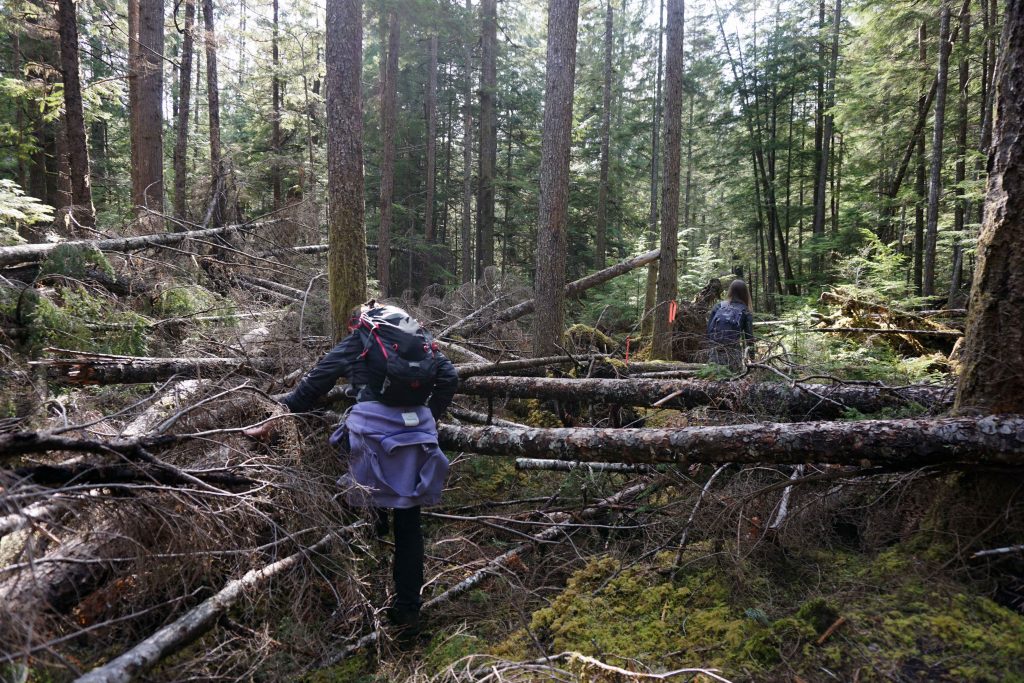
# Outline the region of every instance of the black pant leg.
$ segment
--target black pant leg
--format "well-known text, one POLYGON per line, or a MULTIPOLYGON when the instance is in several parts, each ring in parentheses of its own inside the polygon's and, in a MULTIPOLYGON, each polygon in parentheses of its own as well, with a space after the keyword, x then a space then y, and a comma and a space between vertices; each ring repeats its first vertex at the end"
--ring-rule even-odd
POLYGON ((394 509, 394 529, 395 551, 393 570, 396 594, 396 607, 401 611, 418 611, 420 606, 420 593, 424 578, 424 542, 421 521, 421 507, 394 509))

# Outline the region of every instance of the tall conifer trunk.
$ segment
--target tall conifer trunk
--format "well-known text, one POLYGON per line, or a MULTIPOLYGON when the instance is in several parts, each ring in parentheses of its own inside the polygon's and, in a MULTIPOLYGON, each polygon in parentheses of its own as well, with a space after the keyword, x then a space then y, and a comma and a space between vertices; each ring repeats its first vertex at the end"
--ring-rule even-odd
POLYGON ((606 265, 609 182, 610 152, 610 136, 612 84, 613 20, 613 12, 611 0, 606 0, 605 17, 604 21, 602 111, 600 154, 600 174, 595 243, 595 267, 602 270, 606 265))
POLYGON ((276 211, 283 206, 282 188, 281 155, 282 136, 281 131, 282 101, 282 89, 280 75, 279 42, 279 0, 273 0, 272 7, 273 20, 272 31, 272 110, 271 145, 273 156, 271 165, 273 207, 276 211))
POLYGON ((433 242, 435 238, 435 222, 434 217, 436 162, 437 109, 436 104, 437 78, 437 61, 438 39, 436 34, 430 36, 428 51, 428 75, 425 101, 427 130, 426 151, 426 194, 424 212, 424 229, 426 242, 433 242))
POLYGON ((667 0, 665 87, 665 130, 664 183, 662 196, 660 254, 651 356, 656 359, 670 359, 672 354, 672 322, 670 318, 670 306, 675 300, 677 292, 677 269, 676 256, 678 244, 678 217, 680 182, 682 101, 684 59, 684 0, 667 0))
POLYGON ((497 84, 496 76, 497 22, 497 0, 481 0, 481 72, 480 76, 479 169, 477 196, 477 256, 476 271, 478 280, 482 277, 483 271, 494 264, 495 186, 497 155, 497 113, 495 99, 497 84))
MULTIPOLYGON (((655 88, 652 117, 652 136, 650 178, 650 204, 649 208, 647 246, 653 249, 657 241, 659 212, 658 205, 659 172, 658 172, 661 113, 662 66, 664 29, 664 8, 665 0, 659 0, 658 46, 655 88)), ((654 324, 654 312, 656 304, 656 288, 658 276, 658 262, 648 265, 643 318, 641 328, 642 336, 649 337, 653 334, 654 324)))
POLYGON ((943 152, 946 95, 948 80, 948 65, 951 46, 949 42, 950 9, 948 3, 944 1, 941 10, 939 45, 939 61, 938 66, 931 164, 930 170, 923 264, 923 274, 922 295, 932 297, 935 293, 935 267, 938 227, 939 206, 941 189, 941 175, 943 152))
POLYGON ((1024 302, 1024 189, 1020 182, 1020 169, 1024 167, 1024 98, 1019 97, 1024 88, 1024 19, 1024 3, 1008 2, 1002 38, 1002 53, 997 70, 996 110, 984 220, 977 250, 978 257, 969 303, 960 383, 956 403, 957 411, 979 410, 992 413, 1024 413, 1024 302))
POLYGON ((535 277, 536 307, 533 329, 534 351, 539 357, 557 352, 564 326, 564 296, 570 152, 577 38, 578 0, 549 0, 545 90, 540 175, 540 197, 535 277))
MULTIPOLYGON (((471 102, 472 82, 472 71, 471 48, 468 39, 464 46, 464 65, 465 71, 463 113, 463 181, 461 223, 461 282, 465 284, 474 281, 474 274, 471 243, 472 227, 471 222, 472 178, 472 106, 471 102)), ((466 0, 466 17, 470 16, 472 11, 471 0, 466 0)))
MULTIPOLYGON (((178 84, 179 88, 176 137, 173 160, 174 174, 174 217, 183 222, 187 218, 187 198, 186 194, 187 176, 187 160, 189 119, 191 100, 191 72, 194 47, 193 36, 195 20, 195 0, 185 0, 184 9, 184 27, 178 84)), ((176 224, 175 230, 185 230, 187 226, 176 224)))
POLYGON ((397 88, 400 29, 397 11, 391 10, 388 17, 388 36, 385 71, 381 86, 381 115, 382 149, 380 191, 380 222, 378 232, 377 273, 382 295, 386 297, 391 294, 392 284, 390 269, 392 216, 394 192, 394 166, 397 107, 397 88))
POLYGON ((347 334, 348 316, 352 309, 365 300, 367 269, 364 222, 363 129, 361 78, 362 54, 362 0, 327 0, 326 43, 326 89, 329 253, 328 260, 329 291, 334 337, 337 341, 347 334))
POLYGON ((61 70, 64 87, 65 123, 71 182, 72 206, 72 215, 77 223, 86 228, 95 227, 95 211, 92 200, 88 150, 85 128, 80 72, 76 4, 74 0, 58 0, 58 23, 60 38, 60 54, 61 70))
POLYGON ((130 96, 134 93, 134 101, 130 103, 131 119, 135 124, 132 133, 132 146, 134 153, 132 168, 133 204, 138 207, 140 220, 146 232, 158 232, 162 225, 162 218, 150 212, 163 212, 163 124, 162 115, 163 81, 164 21, 162 0, 132 0, 129 6, 129 27, 134 13, 136 34, 130 44, 134 46, 130 61, 130 83, 134 81, 134 88, 130 87, 130 96))
POLYGON ((832 41, 825 96, 819 161, 816 176, 814 218, 812 226, 813 234, 819 239, 825 236, 825 219, 826 191, 830 165, 830 146, 833 138, 834 118, 831 111, 835 104, 835 85, 837 74, 842 5, 841 0, 836 0, 833 18, 832 41))
POLYGON ((203 9, 205 33, 204 44, 207 60, 206 64, 210 159, 212 195, 207 217, 204 223, 216 227, 221 226, 226 218, 227 172, 222 158, 217 55, 217 45, 212 0, 203 0, 203 9))

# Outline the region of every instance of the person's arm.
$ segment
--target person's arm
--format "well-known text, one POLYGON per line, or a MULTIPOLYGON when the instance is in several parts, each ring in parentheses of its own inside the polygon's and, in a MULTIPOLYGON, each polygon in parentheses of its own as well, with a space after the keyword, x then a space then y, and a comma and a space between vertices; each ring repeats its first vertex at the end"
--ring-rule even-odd
POLYGON ((440 352, 436 352, 438 357, 438 372, 428 406, 435 420, 440 419, 451 403, 457 390, 459 381, 457 370, 448 358, 440 352))
POLYGON ((315 406, 316 402, 331 390, 339 378, 350 376, 352 368, 362 350, 363 346, 360 335, 354 332, 345 338, 332 349, 310 370, 293 391, 281 400, 293 413, 304 412, 315 406))

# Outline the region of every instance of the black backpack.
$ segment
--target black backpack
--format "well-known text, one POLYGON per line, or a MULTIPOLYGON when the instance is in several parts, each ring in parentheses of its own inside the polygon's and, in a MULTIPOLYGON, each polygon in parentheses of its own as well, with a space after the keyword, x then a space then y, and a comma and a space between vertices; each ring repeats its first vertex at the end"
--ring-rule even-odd
POLYGON ((419 322, 399 307, 379 305, 371 308, 360 315, 357 328, 363 342, 363 350, 360 356, 366 365, 368 384, 376 393, 379 401, 390 406, 424 405, 432 392, 438 371, 437 344, 419 322))
POLYGON ((727 301, 718 306, 712 317, 708 327, 709 331, 709 339, 712 343, 720 345, 734 345, 740 343, 742 332, 742 318, 747 309, 744 305, 727 301))

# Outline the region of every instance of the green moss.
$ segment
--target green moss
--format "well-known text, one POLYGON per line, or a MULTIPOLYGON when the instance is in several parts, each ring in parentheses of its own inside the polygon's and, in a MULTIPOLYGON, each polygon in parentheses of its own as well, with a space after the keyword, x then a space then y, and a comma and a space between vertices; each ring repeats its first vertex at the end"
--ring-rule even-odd
POLYGON ((553 413, 542 408, 542 401, 535 399, 528 399, 526 403, 527 414, 525 424, 535 427, 554 427, 559 428, 564 426, 561 420, 553 413))
POLYGON ((155 314, 165 317, 186 317, 199 315, 216 316, 228 316, 233 315, 235 311, 233 303, 217 294, 195 284, 186 284, 176 283, 162 288, 153 300, 153 309, 155 314))
POLYGON ((439 634, 433 638, 423 654, 428 670, 438 673, 461 658, 480 651, 484 645, 479 638, 465 633, 439 634))
POLYGON ((606 353, 611 351, 618 347, 618 343, 613 339, 596 328, 577 323, 573 325, 564 333, 563 337, 567 344, 571 345, 578 349, 582 349, 596 348, 602 352, 606 353))
POLYGON ((94 269, 101 271, 111 278, 115 277, 114 270, 106 256, 93 245, 77 245, 65 243, 57 246, 40 265, 39 277, 52 274, 61 275, 78 279, 86 277, 89 271, 94 269))
POLYGON ((70 287, 62 290, 62 306, 44 298, 40 299, 30 318, 28 343, 29 351, 33 356, 49 345, 76 350, 128 355, 146 355, 148 350, 147 343, 148 320, 142 316, 132 312, 118 310, 113 307, 110 300, 94 296, 81 287, 70 287))
POLYGON ((341 664, 316 671, 301 680, 307 683, 373 683, 376 679, 372 665, 367 656, 355 656, 344 660, 341 664))

